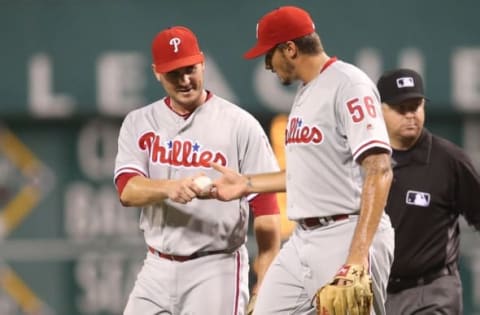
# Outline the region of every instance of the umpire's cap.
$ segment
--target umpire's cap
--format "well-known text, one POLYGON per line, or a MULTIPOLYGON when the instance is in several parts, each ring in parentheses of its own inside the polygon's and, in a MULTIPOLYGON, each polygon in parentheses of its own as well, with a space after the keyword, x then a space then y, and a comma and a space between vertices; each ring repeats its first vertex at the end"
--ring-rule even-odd
POLYGON ((200 50, 196 36, 191 30, 183 26, 174 26, 159 32, 154 39, 152 43, 152 56, 156 71, 160 73, 165 73, 179 68, 188 66, 203 62, 204 60, 204 55, 200 50))
POLYGON ((315 30, 315 26, 308 12, 300 8, 293 6, 283 6, 272 11, 263 16, 257 24, 256 34, 257 40, 256 45, 244 54, 244 58, 249 59, 255 58, 266 53, 277 45, 284 42, 305 36, 314 32, 315 30))
POLYGON ((422 77, 416 71, 409 69, 398 69, 385 72, 379 79, 377 83, 377 87, 380 93, 381 101, 390 105, 397 105, 408 99, 417 98, 426 98, 424 94, 424 87, 422 77))

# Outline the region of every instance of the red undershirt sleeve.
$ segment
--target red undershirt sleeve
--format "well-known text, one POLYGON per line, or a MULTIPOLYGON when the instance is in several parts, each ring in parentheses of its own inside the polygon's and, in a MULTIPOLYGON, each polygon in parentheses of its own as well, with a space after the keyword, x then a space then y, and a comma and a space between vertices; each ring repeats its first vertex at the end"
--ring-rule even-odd
POLYGON ((279 214, 280 212, 276 196, 276 193, 261 193, 256 196, 251 200, 249 202, 250 206, 255 217, 263 215, 279 214))
POLYGON ((127 183, 132 177, 139 176, 139 174, 137 173, 122 173, 116 178, 115 183, 116 185, 119 199, 127 183))

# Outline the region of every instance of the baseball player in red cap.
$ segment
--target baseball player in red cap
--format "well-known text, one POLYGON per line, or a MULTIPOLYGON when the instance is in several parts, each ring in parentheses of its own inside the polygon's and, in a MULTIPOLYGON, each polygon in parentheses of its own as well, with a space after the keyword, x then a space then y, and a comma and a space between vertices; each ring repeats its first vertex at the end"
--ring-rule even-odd
POLYGON ((275 73, 283 84, 288 85, 295 81, 301 81, 286 126, 286 170, 266 174, 242 175, 217 163, 213 166, 224 175, 215 181, 214 195, 221 200, 230 200, 256 192, 287 191, 287 217, 297 222, 297 227, 267 271, 259 293, 254 315, 284 314, 385 314, 386 286, 393 257, 394 235, 390 220, 384 210, 392 178, 390 156, 391 150, 376 86, 359 68, 326 54, 310 15, 300 7, 286 6, 274 10, 262 17, 257 26, 257 44, 244 55, 248 59, 264 55, 266 68, 275 73))
POLYGON ((181 25, 162 30, 154 39, 152 45, 153 73, 165 90, 167 96, 149 105, 130 112, 123 121, 119 135, 114 179, 122 205, 141 208, 140 227, 143 231, 148 250, 144 263, 123 313, 127 315, 150 314, 179 314, 244 315, 249 298, 248 273, 248 254, 245 246, 250 207, 255 215, 254 228, 259 246, 256 260, 257 286, 261 283, 265 271, 280 248, 279 211, 275 195, 271 193, 251 194, 242 199, 228 202, 205 198, 209 190, 209 179, 219 174, 209 166, 211 162, 243 172, 254 173, 279 170, 267 137, 258 121, 243 109, 204 89, 204 56, 192 31, 181 25))

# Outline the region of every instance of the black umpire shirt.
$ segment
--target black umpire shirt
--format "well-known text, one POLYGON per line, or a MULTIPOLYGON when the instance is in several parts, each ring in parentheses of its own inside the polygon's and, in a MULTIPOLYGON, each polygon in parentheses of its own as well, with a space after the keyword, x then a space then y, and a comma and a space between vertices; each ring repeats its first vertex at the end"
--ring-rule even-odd
POLYGON ((390 277, 395 278, 416 278, 443 268, 447 265, 458 260, 460 231, 459 227, 458 216, 463 215, 468 223, 480 230, 480 179, 470 160, 462 150, 453 143, 432 134, 424 128, 420 137, 414 147, 406 151, 392 151, 394 177, 388 199, 386 210, 390 217, 395 230, 395 243, 394 260, 390 277))

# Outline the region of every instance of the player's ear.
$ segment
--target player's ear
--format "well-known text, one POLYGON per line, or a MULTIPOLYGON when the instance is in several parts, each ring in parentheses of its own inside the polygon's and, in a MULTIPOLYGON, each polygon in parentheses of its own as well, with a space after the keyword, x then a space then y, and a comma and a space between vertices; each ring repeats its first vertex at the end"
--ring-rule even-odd
POLYGON ((294 58, 298 55, 298 48, 294 42, 292 41, 288 41, 286 42, 285 42, 282 48, 284 52, 285 55, 293 59, 294 58))
POLYGON ((157 71, 155 65, 156 64, 152 64, 152 70, 154 75, 159 82, 160 80, 160 75, 157 71))

